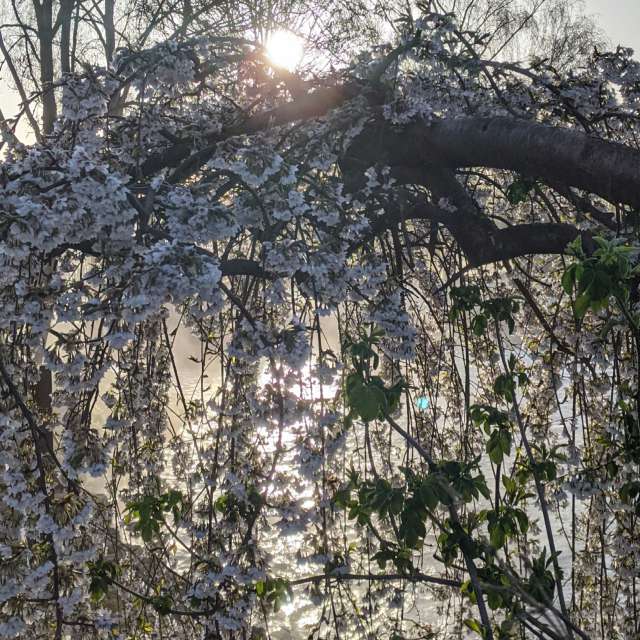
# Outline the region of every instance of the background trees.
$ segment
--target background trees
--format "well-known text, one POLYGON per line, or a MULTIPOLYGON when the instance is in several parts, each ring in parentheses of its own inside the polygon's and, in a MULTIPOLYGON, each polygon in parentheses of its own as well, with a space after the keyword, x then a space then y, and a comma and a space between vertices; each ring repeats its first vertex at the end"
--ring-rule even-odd
MULTIPOLYGON (((18 113, 6 112, 11 121, 4 125, 14 131, 21 119, 20 135, 33 139, 50 133, 59 110, 60 82, 67 74, 82 73, 85 65, 110 65, 117 49, 137 51, 163 39, 198 37, 214 34, 243 37, 265 44, 269 33, 285 28, 304 36, 309 60, 316 73, 333 65, 346 65, 356 53, 392 36, 402 36, 420 10, 403 3, 354 2, 333 4, 328 8, 303 1, 279 2, 208 0, 195 4, 189 0, 182 1, 138 2, 119 5, 113 0, 102 3, 88 3, 71 0, 62 3, 7 0, 2 7, 4 21, 0 29, 3 78, 15 93, 19 108, 18 113)), ((441 13, 452 12, 459 16, 460 28, 481 32, 485 38, 477 52, 484 58, 499 56, 521 59, 544 52, 547 62, 558 68, 587 55, 600 40, 592 23, 581 15, 581 4, 574 0, 465 0, 441 1, 424 4, 441 13)))
MULTIPOLYGON (((491 637, 636 637, 638 406, 637 211, 640 204, 640 153, 637 148, 639 68, 627 49, 609 53, 574 46, 592 33, 580 20, 550 31, 534 4, 427 3, 412 15, 401 7, 349 6, 315 16, 302 5, 127 6, 127 12, 75 5, 76 46, 48 37, 49 59, 21 13, 11 46, 49 70, 30 78, 39 98, 24 100, 40 141, 26 147, 8 135, 1 177, 0 376, 2 465, 0 631, 5 637, 259 637, 292 634, 296 637, 459 637, 464 630, 491 637), (313 47, 327 49, 326 59, 304 61, 296 74, 273 66, 264 48, 265 34, 294 18, 313 47), (505 55, 522 51, 532 31, 548 34, 549 56, 520 62, 505 55), (345 61, 370 27, 396 39, 345 61), (120 23, 141 26, 119 41, 120 23), (103 34, 101 50, 89 30, 103 34)), ((36 5, 46 23, 57 24, 53 9, 36 5)))

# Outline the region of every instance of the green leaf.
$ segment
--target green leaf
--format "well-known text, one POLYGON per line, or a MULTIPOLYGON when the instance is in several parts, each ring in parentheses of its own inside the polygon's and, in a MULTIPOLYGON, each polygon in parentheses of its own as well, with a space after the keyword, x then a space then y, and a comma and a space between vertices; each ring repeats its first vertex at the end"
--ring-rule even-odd
POLYGON ((500 520, 493 525, 489 525, 490 540, 492 545, 497 549, 501 548, 505 544, 506 540, 506 533, 500 520))
POLYGON ((528 530, 529 526, 529 520, 527 514, 523 511, 518 509, 515 512, 516 519, 518 520, 519 527, 522 534, 526 534, 528 530))
POLYGON ((431 480, 428 478, 420 485, 419 492, 419 496, 422 502, 426 508, 432 511, 436 509, 439 501, 437 496, 433 488, 431 480))
POLYGON ((512 494, 516 492, 517 486, 516 481, 506 475, 502 475, 502 483, 506 490, 508 494, 512 494))
POLYGON ((565 271, 562 277, 562 286, 565 292, 569 295, 571 294, 575 285, 576 275, 576 264, 571 264, 565 271))
POLYGON ((582 246, 582 236, 578 235, 574 240, 567 244, 567 249, 568 253, 578 257, 584 257, 584 252, 582 246))
POLYGON ((400 514, 403 508, 404 502, 404 498, 401 492, 395 491, 392 496, 389 507, 389 512, 394 515, 400 514))
POLYGON ((504 603, 503 599, 499 592, 493 590, 487 589, 486 593, 487 597, 487 602, 490 609, 494 610, 498 609, 502 607, 504 603))
POLYGON ((482 314, 477 314, 479 315, 475 316, 471 323, 471 327, 473 332, 476 336, 482 336, 486 329, 488 324, 486 316, 482 314))
POLYGON ((464 620, 465 626, 482 637, 484 636, 483 628, 479 621, 470 618, 464 620))
POLYGON ((492 462, 495 464, 501 464, 505 455, 509 455, 511 448, 511 434, 509 430, 505 429, 495 429, 492 433, 487 444, 486 449, 492 462))
POLYGON ((138 624, 139 629, 144 633, 148 635, 152 633, 153 631, 153 627, 152 623, 146 620, 142 619, 141 619, 138 624))
POLYGON ((521 176, 516 179, 507 189, 506 195, 507 199, 511 204, 516 205, 526 200, 528 195, 535 186, 535 180, 521 176))
POLYGON ((515 394, 515 382, 510 374, 500 374, 496 379, 494 385, 494 392, 499 396, 503 397, 506 401, 511 402, 514 400, 515 394))
POLYGON ((156 596, 151 599, 151 603, 156 612, 157 612, 161 615, 167 615, 171 613, 172 605, 172 599, 168 594, 156 596))
POLYGON ((349 505, 351 498, 351 491, 349 487, 339 490, 335 494, 333 500, 334 505, 338 508, 345 508, 349 505))
POLYGON ((383 390, 378 386, 374 384, 363 384, 355 386, 351 391, 349 399, 351 407, 353 408, 363 421, 368 422, 374 420, 379 416, 381 409, 384 409, 386 402, 386 398, 383 390))

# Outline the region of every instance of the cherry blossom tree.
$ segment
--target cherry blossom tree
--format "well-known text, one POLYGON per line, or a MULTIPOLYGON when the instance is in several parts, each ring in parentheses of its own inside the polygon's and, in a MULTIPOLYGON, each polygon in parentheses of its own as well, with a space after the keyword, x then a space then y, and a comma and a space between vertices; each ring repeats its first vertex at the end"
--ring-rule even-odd
POLYGON ((435 1, 395 23, 394 42, 360 52, 348 62, 279 70, 255 38, 184 32, 138 50, 123 47, 101 64, 64 74, 55 116, 32 145, 24 146, 4 128, 6 154, 0 173, 0 638, 452 638, 474 633, 485 638, 638 638, 639 380, 640 66, 629 49, 519 62, 499 56, 490 34, 435 1))

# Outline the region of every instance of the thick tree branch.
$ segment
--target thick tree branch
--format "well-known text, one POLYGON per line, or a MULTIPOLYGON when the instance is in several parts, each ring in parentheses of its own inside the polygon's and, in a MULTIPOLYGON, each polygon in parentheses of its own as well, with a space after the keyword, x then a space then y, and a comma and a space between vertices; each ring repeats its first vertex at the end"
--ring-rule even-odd
POLYGON ((352 146, 351 154, 356 158, 369 159, 369 166, 376 161, 393 167, 424 168, 433 165, 451 168, 472 167, 484 167, 509 170, 593 193, 613 203, 624 203, 640 209, 640 151, 624 145, 590 136, 573 130, 503 117, 486 118, 478 117, 466 117, 440 120, 430 125, 417 121, 400 129, 379 118, 368 125, 352 146))
MULTIPOLYGON (((588 247, 593 243, 590 232, 581 232, 573 225, 561 223, 525 223, 499 229, 491 220, 480 213, 471 197, 449 170, 434 169, 422 180, 430 187, 435 199, 446 198, 456 210, 448 211, 427 202, 422 202, 406 195, 404 199, 404 212, 390 212, 389 221, 385 218, 387 227, 398 224, 402 219, 407 220, 424 219, 439 223, 447 228, 463 251, 471 265, 475 267, 528 255, 553 255, 565 253, 567 245, 581 234, 584 246, 588 247)), ((379 223, 373 228, 378 232, 382 231, 383 225, 379 223)))

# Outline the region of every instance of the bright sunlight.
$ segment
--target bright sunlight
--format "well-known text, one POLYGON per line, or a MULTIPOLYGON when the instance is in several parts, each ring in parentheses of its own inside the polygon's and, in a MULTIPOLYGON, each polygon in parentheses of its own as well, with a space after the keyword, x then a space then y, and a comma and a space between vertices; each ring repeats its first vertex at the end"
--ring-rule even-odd
POLYGON ((267 54, 272 63, 277 66, 292 71, 297 67, 301 60, 304 52, 304 42, 302 38, 287 30, 277 30, 270 35, 267 41, 266 46, 267 54))

